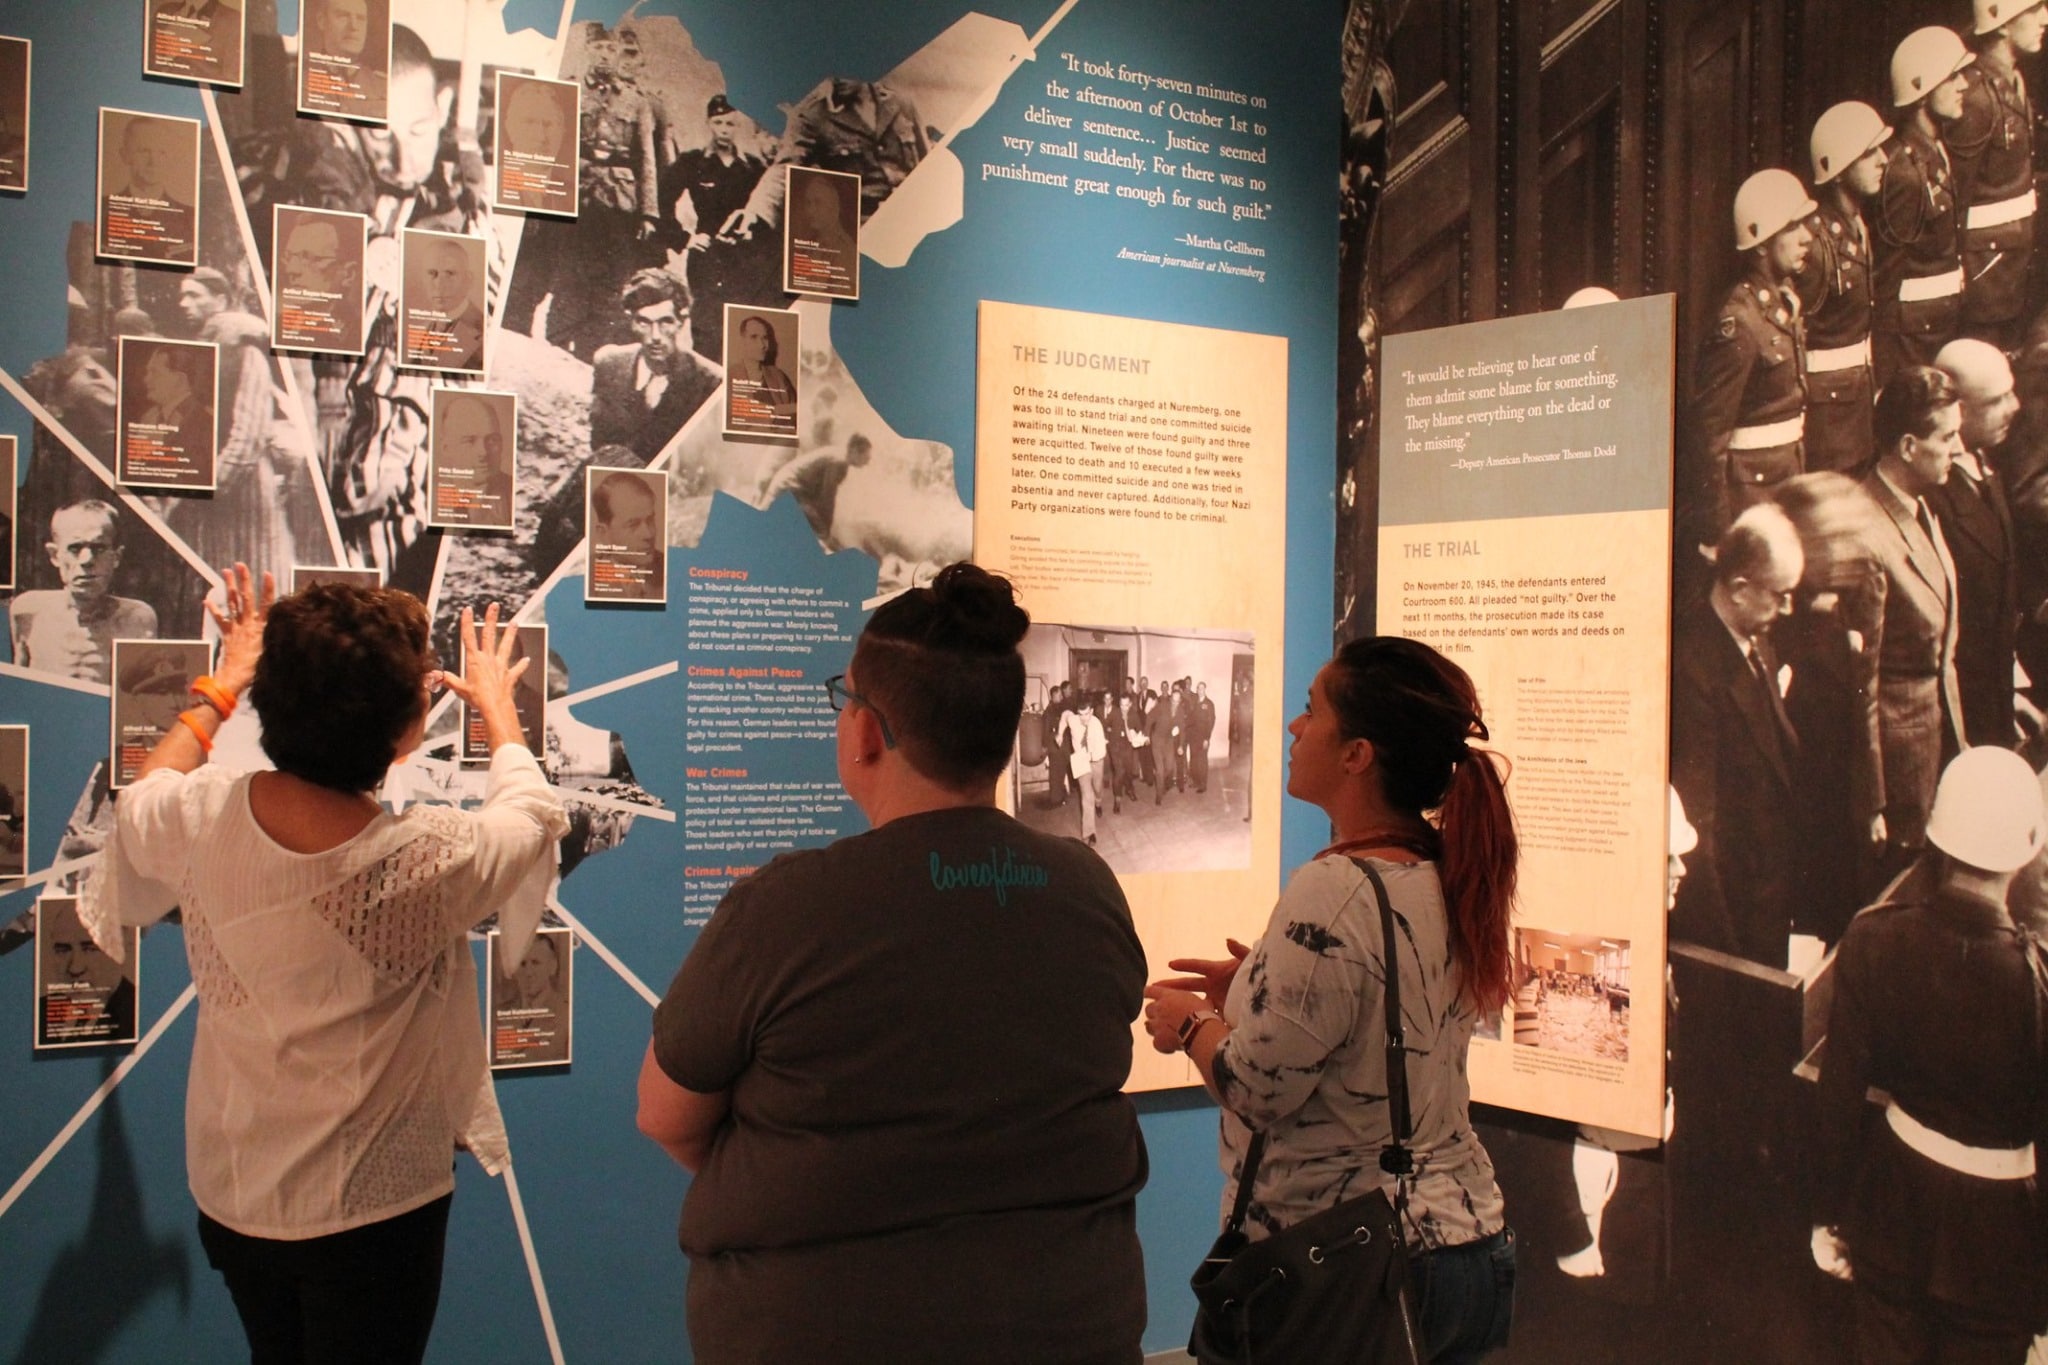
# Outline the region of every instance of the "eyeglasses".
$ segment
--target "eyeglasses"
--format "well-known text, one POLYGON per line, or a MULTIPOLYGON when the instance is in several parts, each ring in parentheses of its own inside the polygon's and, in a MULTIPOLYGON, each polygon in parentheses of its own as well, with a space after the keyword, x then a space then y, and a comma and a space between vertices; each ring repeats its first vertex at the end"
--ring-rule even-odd
POLYGON ((863 696, 844 685, 844 673, 829 678, 824 685, 828 695, 828 700, 835 713, 841 711, 846 703, 857 703, 873 712, 881 728, 886 748, 893 750, 896 746, 891 729, 885 717, 863 696))

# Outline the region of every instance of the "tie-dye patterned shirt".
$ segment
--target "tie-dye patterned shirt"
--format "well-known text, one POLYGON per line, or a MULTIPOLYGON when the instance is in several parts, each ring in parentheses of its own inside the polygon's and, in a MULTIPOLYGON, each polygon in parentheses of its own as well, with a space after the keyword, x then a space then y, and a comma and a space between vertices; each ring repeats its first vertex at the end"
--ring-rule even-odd
MULTIPOLYGON (((1392 1139, 1386 1081, 1382 933, 1371 882, 1350 858, 1332 855, 1307 864, 1290 879, 1260 940, 1237 974, 1224 1009, 1232 1031, 1215 1056, 1215 1077, 1225 1110, 1222 1122, 1223 1207, 1227 1216, 1253 1126, 1269 1133, 1246 1223, 1248 1235, 1260 1238, 1382 1183, 1392 1198, 1394 1179, 1378 1170, 1379 1153, 1392 1139)), ((1504 1225, 1503 1203, 1490 1159, 1471 1128, 1466 1056, 1477 1015, 1457 992, 1440 883, 1434 864, 1374 863, 1385 881, 1395 917, 1416 1172, 1409 1178, 1407 1233, 1412 1248, 1431 1250, 1487 1237, 1504 1225)))

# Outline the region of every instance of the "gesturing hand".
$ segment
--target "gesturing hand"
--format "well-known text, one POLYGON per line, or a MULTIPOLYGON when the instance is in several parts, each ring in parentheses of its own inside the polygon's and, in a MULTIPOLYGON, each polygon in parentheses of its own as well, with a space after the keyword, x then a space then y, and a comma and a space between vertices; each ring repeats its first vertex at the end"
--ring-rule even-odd
POLYGON ((511 659, 517 644, 516 626, 499 627, 500 607, 494 603, 487 607, 480 630, 472 607, 462 608, 459 633, 464 671, 461 675, 444 672, 441 681, 483 719, 488 746, 494 750, 503 743, 524 741, 513 697, 514 686, 533 663, 532 658, 511 659))
POLYGON ((261 652, 267 614, 277 597, 274 575, 267 571, 262 575, 260 592, 255 589, 248 565, 238 562, 223 572, 225 607, 217 607, 210 595, 204 607, 220 632, 223 645, 213 679, 231 694, 238 697, 253 679, 261 652))
POLYGON ((1205 998, 1209 1007, 1220 1011, 1236 974, 1250 950, 1248 946, 1233 939, 1226 939, 1226 946, 1231 955, 1228 959, 1213 960, 1180 958, 1170 960, 1168 965, 1171 970, 1193 973, 1189 976, 1163 979, 1153 984, 1161 989, 1198 992, 1205 998))

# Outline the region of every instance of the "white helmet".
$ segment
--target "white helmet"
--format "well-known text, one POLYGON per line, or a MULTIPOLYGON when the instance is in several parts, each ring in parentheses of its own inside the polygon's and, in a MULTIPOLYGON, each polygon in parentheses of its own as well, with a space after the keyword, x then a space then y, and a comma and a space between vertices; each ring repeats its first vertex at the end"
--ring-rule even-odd
POLYGON ((1733 213, 1737 251, 1746 251, 1763 243, 1785 228, 1815 211, 1817 205, 1794 174, 1783 169, 1767 169, 1755 173, 1745 180, 1735 195, 1733 213))
POLYGON ((1974 34, 1980 36, 1992 33, 2020 15, 2048 1, 2044 0, 1974 0, 1974 34))
POLYGON ((1871 105, 1858 101, 1848 101, 1832 106, 1816 121, 1809 142, 1815 185, 1826 185, 1856 161, 1891 137, 1894 130, 1871 105))
POLYGON ((1698 834, 1696 829, 1689 821, 1681 797, 1675 787, 1667 785, 1667 818, 1668 822, 1667 847, 1669 856, 1681 857, 1693 852, 1698 847, 1698 834))
POLYGON ((1938 25, 1917 29, 1900 42, 1892 57, 1890 67, 1894 106, 1902 108, 1916 104, 1952 75, 1974 62, 1975 57, 1953 31, 1938 25))
POLYGON ((2045 837, 2040 779, 2025 761, 2009 750, 1993 746, 1965 748, 1943 771, 1925 833, 1929 842, 1958 861, 1987 872, 2004 873, 2023 867, 2042 851, 2045 837))
POLYGON ((1619 297, 1614 291, 1602 286, 1587 286, 1581 288, 1568 297, 1562 306, 1565 310, 1619 302, 1619 297))

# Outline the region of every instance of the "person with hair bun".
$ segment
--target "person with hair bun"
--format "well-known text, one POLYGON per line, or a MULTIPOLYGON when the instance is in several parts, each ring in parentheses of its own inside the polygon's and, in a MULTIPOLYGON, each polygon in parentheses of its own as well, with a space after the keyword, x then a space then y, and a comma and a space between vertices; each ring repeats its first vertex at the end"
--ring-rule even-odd
POLYGON ((1146 1292, 1134 1208, 1148 1166, 1133 1104, 1124 1093, 1146 961, 1115 875, 1080 842, 1034 831, 995 807, 996 781, 1010 760, 1026 691, 1020 643, 1030 622, 1007 580, 962 562, 878 608, 860 637, 847 672, 824 683, 835 711, 838 775, 872 830, 778 858, 730 888, 658 1007, 639 1083, 639 1127, 696 1176, 684 1200, 678 1241, 689 1258, 687 1325, 699 1365, 766 1360, 887 1360, 900 1365, 1138 1365, 1146 1292))
POLYGON ((509 1166, 509 1151, 486 1067, 469 930, 496 915, 509 962, 520 961, 544 910, 566 817, 521 736, 511 692, 525 665, 509 663, 515 632, 462 611, 467 675, 442 674, 430 651, 426 607, 400 590, 323 583, 278 601, 269 572, 258 591, 245 564, 225 576, 225 608, 206 605, 221 633, 220 660, 119 798, 114 839, 84 894, 84 917, 97 942, 119 944, 118 926, 152 923, 178 904, 199 1007, 188 1086, 185 1151, 202 1248, 226 1280, 256 1361, 421 1361, 438 1305, 456 1151, 467 1148, 494 1175, 509 1166), (492 752, 485 802, 474 812, 419 804, 393 815, 375 797, 390 767, 420 746, 434 687, 442 681, 481 717, 492 752), (271 771, 236 773, 206 763, 216 732, 244 697, 258 712, 271 771))
POLYGON ((1158 981, 1147 988, 1146 1025, 1159 1052, 1185 1051, 1220 1104, 1226 1212, 1253 1133, 1266 1135, 1244 1231, 1256 1241, 1379 1185, 1406 1198, 1406 1231, 1426 1355, 1439 1365, 1472 1361, 1506 1341, 1513 1300, 1515 1248, 1492 1164, 1471 1125, 1465 1055, 1477 1024, 1501 1016, 1512 985, 1508 932, 1517 874, 1518 843, 1496 756, 1474 744, 1489 737, 1473 683, 1454 663, 1417 641, 1386 635, 1346 643, 1314 678, 1305 711, 1292 722, 1287 792, 1327 812, 1335 837, 1284 889, 1263 936, 1250 948, 1232 941, 1223 960, 1175 959, 1168 966, 1191 975, 1158 981), (1397 955, 1415 1169, 1401 1178, 1381 1171, 1379 1153, 1394 1141, 1385 1062, 1384 945, 1376 893, 1361 864, 1369 860, 1384 882, 1399 932, 1397 955))

